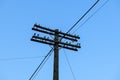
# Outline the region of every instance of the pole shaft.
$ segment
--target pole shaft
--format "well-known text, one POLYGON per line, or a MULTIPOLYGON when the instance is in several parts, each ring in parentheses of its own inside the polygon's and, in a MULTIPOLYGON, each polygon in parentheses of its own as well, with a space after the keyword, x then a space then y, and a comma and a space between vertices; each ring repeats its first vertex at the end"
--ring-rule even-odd
POLYGON ((59 45, 58 40, 59 42, 58 33, 59 35, 58 30, 55 31, 55 36, 54 41, 55 39, 54 48, 54 67, 53 80, 59 80, 59 50, 58 45, 58 43, 59 45))

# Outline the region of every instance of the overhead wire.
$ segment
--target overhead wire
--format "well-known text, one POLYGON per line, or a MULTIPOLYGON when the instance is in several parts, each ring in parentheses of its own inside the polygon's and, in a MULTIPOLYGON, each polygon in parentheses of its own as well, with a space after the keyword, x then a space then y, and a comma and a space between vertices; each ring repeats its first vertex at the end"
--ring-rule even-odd
MULTIPOLYGON (((89 20, 99 11, 102 9, 100 8, 103 8, 109 1, 110 0, 106 0, 95 12, 84 21, 85 22, 81 24, 72 34, 74 33, 81 27, 89 20)), ((76 78, 72 68, 68 58, 66 54, 64 48, 63 51, 64 49, 64 54, 66 58, 66 60, 69 66, 71 72, 74 80, 76 80, 76 78)))
MULTIPOLYGON (((89 20, 99 11, 102 9, 100 8, 103 8, 109 1, 110 0, 106 0, 95 12, 84 21, 85 22, 81 24, 72 34, 74 33, 81 27, 89 20)), ((66 58, 66 60, 69 66, 71 72, 74 80, 76 80, 76 78, 72 68, 68 58, 66 54, 64 48, 63 51, 64 49, 64 54, 66 58)))
POLYGON ((45 58, 44 58, 36 69, 29 79, 29 80, 33 80, 42 67, 46 62, 49 58, 53 51, 52 49, 47 53, 49 54, 46 54, 45 58))
MULTIPOLYGON (((92 9, 93 7, 94 9, 95 5, 100 1, 98 0, 85 12, 85 14, 81 17, 80 18, 66 33, 67 34, 80 22, 92 9)), ((47 55, 46 53, 46 56, 37 68, 32 75, 29 80, 32 80, 35 75, 37 75, 36 72, 37 74, 37 70, 41 70, 39 69, 41 65, 42 65, 49 55, 51 53, 52 53, 54 48, 52 48, 48 53, 47 55)), ((62 37, 61 36, 60 42, 63 38, 63 37, 67 36, 65 35, 62 37)))
POLYGON ((82 17, 80 17, 80 19, 69 29, 67 33, 69 33, 80 21, 91 11, 100 0, 97 0, 88 10, 84 13, 82 17))
POLYGON ((89 20, 97 13, 110 1, 108 0, 106 0, 97 10, 84 21, 73 33, 74 33, 86 23, 87 23, 88 19, 89 20))
POLYGON ((77 80, 74 73, 71 65, 66 53, 64 49, 62 50, 64 50, 64 54, 69 67, 72 74, 74 80, 77 80))
POLYGON ((19 60, 24 60, 27 59, 25 60, 30 59, 37 59, 42 57, 46 57, 44 56, 37 56, 35 57, 22 57, 10 58, 0 58, 0 61, 6 61, 19 60))

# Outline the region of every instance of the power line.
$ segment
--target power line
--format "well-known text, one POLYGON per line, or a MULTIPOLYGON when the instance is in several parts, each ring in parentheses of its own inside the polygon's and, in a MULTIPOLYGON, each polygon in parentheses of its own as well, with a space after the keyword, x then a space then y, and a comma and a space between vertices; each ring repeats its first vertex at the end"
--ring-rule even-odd
POLYGON ((42 68, 43 65, 44 67, 44 65, 49 58, 53 51, 52 48, 46 55, 45 57, 41 62, 37 68, 34 72, 29 79, 29 80, 33 80, 38 73, 42 68))
POLYGON ((68 33, 81 21, 92 9, 93 7, 94 9, 95 5, 101 0, 97 0, 86 12, 87 13, 83 13, 85 14, 81 17, 80 18, 68 31, 67 33, 68 33))
MULTIPOLYGON (((86 21, 80 25, 73 33, 75 32, 81 27, 89 20, 94 16, 97 12, 109 2, 109 0, 106 0, 104 4, 95 11, 91 16, 86 19, 88 20, 84 20, 86 21)), ((69 66, 71 72, 74 80, 76 80, 76 78, 72 68, 68 58, 64 50, 64 54, 66 58, 66 60, 69 66)))
POLYGON ((87 23, 88 19, 89 20, 98 12, 110 1, 108 0, 106 0, 105 3, 102 4, 96 11, 83 22, 73 33, 74 33, 86 23, 87 23))
MULTIPOLYGON (((94 16, 97 12, 109 2, 109 0, 106 0, 104 4, 100 7, 89 17, 85 20, 85 22, 80 25, 73 33, 75 32, 81 27, 89 20, 94 16)), ((64 50, 64 54, 66 58, 66 60, 69 66, 71 72, 74 79, 75 80, 76 80, 76 78, 72 68, 67 56, 64 50)))
POLYGON ((23 57, 11 58, 0 58, 0 61, 10 61, 15 60, 19 60, 32 59, 37 59, 42 57, 46 57, 44 56, 37 56, 35 57, 23 57))
POLYGON ((64 49, 64 54, 69 67, 72 74, 74 80, 76 80, 76 78, 72 68, 69 60, 66 54, 65 50, 64 49))

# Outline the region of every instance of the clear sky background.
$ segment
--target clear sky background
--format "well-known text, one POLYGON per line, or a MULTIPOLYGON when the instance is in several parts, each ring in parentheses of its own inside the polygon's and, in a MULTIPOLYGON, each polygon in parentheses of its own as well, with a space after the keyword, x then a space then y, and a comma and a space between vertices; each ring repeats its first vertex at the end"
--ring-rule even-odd
MULTIPOLYGON (((37 23, 50 28, 55 29, 59 29, 64 32, 68 32, 67 31, 85 12, 96 0, 56 0, 4 0, 0 0, 0 80, 28 80, 31 75, 37 67, 47 53, 51 48, 48 45, 31 42, 30 39, 34 32, 30 29, 33 27, 34 23, 37 23), (30 57, 32 58, 27 58, 30 57)), ((82 38, 78 41, 81 43, 82 48, 77 52, 62 49, 61 51, 60 49, 60 80, 75 80, 70 70, 70 68, 67 62, 65 55, 66 54, 70 63, 71 66, 76 80, 120 80, 120 0, 109 0, 109 2, 103 7, 89 20, 82 26, 80 26, 84 21, 96 11, 106 0, 100 0, 100 1, 94 9, 71 31, 72 34, 76 34, 80 36, 82 38)), ((53 71, 53 55, 51 55, 51 56, 34 80, 52 80, 53 76, 52 77, 53 71)))

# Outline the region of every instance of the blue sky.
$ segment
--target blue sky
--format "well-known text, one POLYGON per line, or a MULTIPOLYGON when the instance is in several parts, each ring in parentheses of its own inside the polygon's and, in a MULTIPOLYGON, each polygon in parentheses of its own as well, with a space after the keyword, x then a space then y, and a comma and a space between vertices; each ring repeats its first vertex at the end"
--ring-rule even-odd
MULTIPOLYGON (((58 0, 60 1, 52 0, 36 0, 32 1, 28 0, 0 0, 0 56, 0 80, 28 80, 31 75, 44 57, 51 48, 47 45, 35 43, 30 41, 30 39, 34 32, 30 29, 33 27, 34 23, 37 23, 50 28, 55 29, 59 29, 64 32, 68 32, 67 31, 85 12, 95 1, 96 0, 87 0, 89 1, 81 0, 58 0), (26 57, 40 57, 38 58, 34 58, 28 59, 26 57), (26 59, 17 59, 19 58, 26 58, 26 59)), ((71 65, 73 71, 77 80, 120 80, 120 46, 120 26, 120 14, 120 4, 119 6, 120 2, 119 0, 109 0, 109 2, 101 9, 88 21, 81 27, 80 25, 102 5, 105 1, 106 0, 100 0, 100 1, 96 7, 71 31, 72 34, 76 34, 80 36, 82 38, 78 41, 81 43, 82 48, 77 52, 62 49, 61 51, 60 49, 60 80, 74 80, 71 72, 70 71, 69 65, 68 65, 64 54, 66 54, 71 65), (79 29, 77 28, 80 27, 79 29)), ((47 62, 38 74, 35 79, 36 80, 52 80, 53 62, 53 55, 51 55, 51 56, 47 62)))

